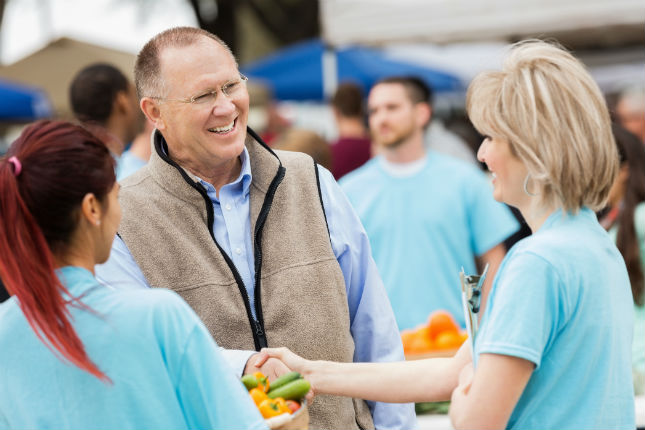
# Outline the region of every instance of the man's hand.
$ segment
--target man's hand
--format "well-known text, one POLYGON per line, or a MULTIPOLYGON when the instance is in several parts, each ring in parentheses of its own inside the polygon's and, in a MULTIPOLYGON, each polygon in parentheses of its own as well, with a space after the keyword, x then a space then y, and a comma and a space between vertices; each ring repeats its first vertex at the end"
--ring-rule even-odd
MULTIPOLYGON (((284 363, 287 361, 293 364, 308 363, 308 361, 298 356, 286 348, 265 348, 259 353, 252 355, 249 360, 245 369, 245 373, 252 373, 256 371, 260 371, 272 381, 277 377, 292 370, 298 371, 305 377, 304 367, 300 366, 290 368, 284 363), (268 366, 267 371, 273 372, 274 377, 270 377, 263 369, 268 366)), ((310 405, 313 401, 315 397, 313 383, 311 389, 305 397, 310 405)))
POLYGON ((259 363, 270 360, 278 360, 286 366, 287 364, 290 369, 298 372, 311 383, 311 388, 309 392, 305 397, 310 404, 314 401, 315 394, 314 390, 315 388, 308 372, 310 369, 306 366, 311 363, 311 362, 297 355, 284 346, 280 348, 263 348, 259 354, 257 361, 259 363))
POLYGON ((244 370, 244 374, 251 374, 260 371, 271 381, 282 375, 291 371, 283 362, 276 358, 269 358, 266 354, 256 353, 249 358, 244 370))

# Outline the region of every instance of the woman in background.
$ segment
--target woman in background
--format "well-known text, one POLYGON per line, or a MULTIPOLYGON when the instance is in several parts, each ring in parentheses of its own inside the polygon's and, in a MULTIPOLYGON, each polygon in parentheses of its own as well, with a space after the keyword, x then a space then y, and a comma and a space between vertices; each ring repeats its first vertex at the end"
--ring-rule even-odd
POLYGON ((0 428, 114 429, 153 428, 265 428, 264 422, 241 384, 229 370, 212 338, 189 306, 173 292, 159 289, 147 290, 115 291, 94 279, 94 266, 107 260, 121 216, 113 159, 106 147, 94 136, 82 128, 65 122, 40 122, 26 128, 0 162, 0 275, 12 297, 0 306, 0 428))
POLYGON ((640 395, 645 394, 645 299, 644 284, 645 262, 645 149, 637 137, 619 125, 613 123, 612 127, 620 158, 620 166, 618 174, 609 194, 608 204, 600 218, 600 223, 608 230, 609 234, 615 242, 625 261, 630 280, 634 305, 635 317, 633 350, 633 370, 635 394, 640 395))

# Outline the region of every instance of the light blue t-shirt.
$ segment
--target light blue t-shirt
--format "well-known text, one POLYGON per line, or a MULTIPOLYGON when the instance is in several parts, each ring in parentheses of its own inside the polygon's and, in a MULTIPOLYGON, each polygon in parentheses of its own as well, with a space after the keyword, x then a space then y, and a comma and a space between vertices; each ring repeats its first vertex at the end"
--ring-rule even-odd
POLYGON ((477 168, 460 160, 430 151, 427 156, 425 166, 416 173, 400 177, 391 175, 385 168, 381 157, 374 158, 360 168, 342 178, 340 183, 359 216, 368 235, 376 264, 381 275, 395 314, 399 329, 411 328, 426 322, 431 311, 442 309, 449 311, 460 325, 464 326, 459 273, 462 267, 468 275, 477 273, 475 256, 480 256, 517 231, 519 225, 508 208, 493 199, 490 185, 484 174, 477 168))
POLYGON ((551 215, 537 232, 516 244, 505 258, 497 274, 475 346, 476 359, 484 352, 518 357, 534 363, 536 367, 508 422, 507 428, 528 429, 635 429, 635 418, 631 368, 631 352, 633 321, 631 289, 625 265, 619 252, 590 209, 583 209, 576 215, 563 216, 559 210, 551 215))
POLYGON ((117 181, 120 181, 138 170, 147 164, 146 161, 133 154, 131 150, 127 150, 120 156, 117 162, 117 170, 116 168, 117 181))
POLYGON ((113 381, 107 384, 75 366, 61 360, 39 340, 27 322, 14 296, 0 306, 0 428, 65 429, 265 429, 266 425, 242 384, 233 374, 207 330, 189 306, 173 292, 161 289, 147 290, 116 291, 99 284, 89 271, 76 267, 61 268, 61 277, 73 297, 80 297, 95 313, 70 307, 74 327, 90 359, 113 381))

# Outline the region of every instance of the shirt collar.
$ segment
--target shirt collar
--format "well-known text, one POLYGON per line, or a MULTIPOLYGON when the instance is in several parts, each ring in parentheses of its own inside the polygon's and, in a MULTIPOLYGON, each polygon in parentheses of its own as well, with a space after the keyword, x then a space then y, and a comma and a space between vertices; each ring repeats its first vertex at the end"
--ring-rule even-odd
POLYGON ((595 220, 595 214, 592 210, 587 207, 581 207, 576 215, 570 212, 564 212, 562 208, 558 208, 550 215, 547 218, 543 224, 538 231, 543 231, 547 230, 556 225, 560 224, 561 222, 575 218, 590 220, 595 220))
POLYGON ((387 160, 384 156, 380 156, 380 162, 383 169, 390 175, 394 177, 400 178, 404 178, 413 176, 423 170, 427 163, 427 155, 425 155, 421 158, 410 162, 404 163, 394 163, 387 160))
MULTIPOLYGON (((237 187, 241 185, 242 195, 247 196, 249 192, 252 179, 252 175, 249 154, 246 145, 239 157, 242 165, 240 173, 234 182, 226 185, 237 187)), ((209 189, 213 188, 213 185, 203 180, 189 171, 184 169, 188 176, 196 182, 199 182, 209 190, 209 189)), ((166 145, 161 145, 161 149, 167 157, 166 145)))
POLYGON ((92 288, 98 287, 101 285, 91 272, 84 268, 76 266, 65 266, 55 270, 56 274, 60 280, 65 286, 73 297, 78 297, 92 288))

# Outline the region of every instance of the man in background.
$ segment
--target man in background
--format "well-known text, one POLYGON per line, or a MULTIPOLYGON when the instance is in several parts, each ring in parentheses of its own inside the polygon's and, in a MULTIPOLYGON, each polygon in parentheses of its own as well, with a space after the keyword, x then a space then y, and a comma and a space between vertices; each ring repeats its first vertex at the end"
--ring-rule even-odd
POLYGON ((117 173, 117 180, 119 181, 132 174, 141 168, 146 165, 151 155, 151 136, 154 130, 154 124, 146 119, 144 129, 133 140, 130 147, 120 156, 117 173))
POLYGON ((134 87, 120 70, 110 64, 96 63, 85 67, 77 73, 70 86, 69 93, 71 106, 75 116, 82 124, 103 141, 113 155, 117 160, 117 172, 118 170, 118 160, 124 151, 126 146, 143 130, 145 118, 140 110, 134 87))
POLYGON ((464 323, 458 274, 463 266, 467 274, 478 273, 476 259, 490 265, 483 298, 505 253, 504 240, 518 229, 518 224, 508 209, 493 199, 488 180, 478 167, 424 147, 424 130, 432 115, 429 99, 430 91, 420 79, 406 77, 392 77, 379 82, 371 89, 368 99, 369 126, 374 144, 379 146, 380 155, 343 178, 340 183, 357 212, 367 232, 375 260, 394 310, 399 329, 411 328, 425 322, 432 311, 442 309, 449 311, 463 328, 464 323))

